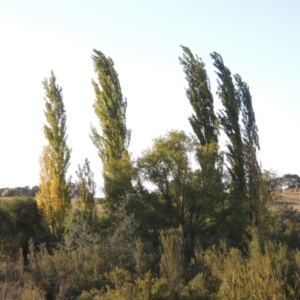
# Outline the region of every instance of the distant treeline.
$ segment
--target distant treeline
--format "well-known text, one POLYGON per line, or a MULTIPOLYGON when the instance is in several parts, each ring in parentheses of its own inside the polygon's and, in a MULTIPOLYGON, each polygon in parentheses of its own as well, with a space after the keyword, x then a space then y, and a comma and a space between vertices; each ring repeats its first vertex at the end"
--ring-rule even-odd
MULTIPOLYGON (((35 197, 38 191, 40 190, 38 185, 36 185, 32 187, 27 186, 21 187, 7 188, 9 187, 1 188, 0 189, 0 196, 3 197, 35 197)), ((74 198, 78 197, 78 191, 76 187, 75 183, 69 182, 71 183, 68 183, 69 188, 69 192, 72 198, 74 198)))
POLYGON ((296 187, 300 187, 300 177, 296 174, 286 174, 281 177, 278 178, 278 182, 280 187, 283 188, 296 187))
POLYGON ((33 186, 32 188, 28 186, 11 188, 5 187, 7 188, 0 188, 0 193, 1 197, 35 197, 37 192, 39 191, 39 186, 35 185, 37 186, 33 186))

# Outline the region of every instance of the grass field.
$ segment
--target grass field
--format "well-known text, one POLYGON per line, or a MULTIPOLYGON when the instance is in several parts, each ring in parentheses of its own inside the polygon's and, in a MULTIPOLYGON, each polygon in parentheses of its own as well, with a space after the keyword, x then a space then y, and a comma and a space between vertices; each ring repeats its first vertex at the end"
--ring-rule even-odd
POLYGON ((294 210, 298 213, 300 213, 300 193, 298 192, 291 192, 287 193, 281 193, 278 195, 278 199, 274 204, 275 208, 277 209, 284 208, 288 208, 294 210))
MULTIPOLYGON (((300 214, 300 192, 291 192, 289 193, 279 193, 278 196, 278 200, 274 203, 274 207, 276 210, 285 209, 289 209, 294 210, 298 213, 300 214)), ((99 204, 97 200, 99 200, 100 199, 96 199, 96 207, 98 213, 104 213, 104 210, 101 204, 99 204)), ((0 201, 9 201, 14 199, 17 197, 0 197, 0 201)), ((77 206, 76 203, 77 199, 73 198, 71 201, 72 205, 72 209, 75 210, 77 206)), ((21 197, 22 200, 22 198, 26 199, 28 197, 21 197)))

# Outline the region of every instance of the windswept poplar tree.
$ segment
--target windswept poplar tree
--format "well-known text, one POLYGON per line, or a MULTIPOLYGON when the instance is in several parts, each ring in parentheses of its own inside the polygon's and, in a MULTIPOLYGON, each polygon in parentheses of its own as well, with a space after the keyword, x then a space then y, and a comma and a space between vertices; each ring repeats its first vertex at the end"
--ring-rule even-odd
POLYGON ((67 136, 66 133, 66 115, 63 101, 62 90, 56 83, 56 77, 52 71, 51 76, 49 80, 45 79, 43 83, 45 91, 45 116, 48 124, 44 126, 44 133, 48 143, 44 150, 40 159, 41 171, 40 176, 41 180, 40 185, 40 191, 37 196, 39 205, 43 212, 52 234, 58 236, 63 232, 65 219, 71 208, 71 204, 68 187, 66 179, 66 174, 69 164, 71 152, 66 143, 67 136))
POLYGON ((244 161, 243 145, 239 120, 239 116, 241 104, 235 89, 230 70, 224 65, 222 57, 217 53, 215 52, 210 55, 214 60, 214 65, 217 69, 218 81, 218 94, 224 107, 219 114, 220 123, 229 140, 227 144, 227 157, 230 163, 229 170, 232 181, 232 189, 235 197, 240 199, 240 201, 245 200, 245 193, 246 187, 244 161))
POLYGON ((231 178, 230 195, 230 208, 228 211, 228 215, 230 226, 229 231, 233 239, 237 240, 241 240, 248 224, 247 203, 246 192, 247 190, 246 183, 245 164, 244 149, 239 121, 239 117, 241 105, 240 99, 237 94, 232 78, 230 70, 225 66, 222 58, 218 53, 214 52, 210 54, 214 61, 214 65, 217 69, 216 73, 218 77, 218 91, 217 93, 221 100, 223 107, 218 116, 220 121, 221 126, 228 138, 226 155, 229 163, 228 170, 231 178))
POLYGON ((97 75, 98 82, 92 81, 96 97, 94 105, 94 109, 100 123, 100 132, 94 127, 91 128, 92 132, 91 137, 94 144, 97 148, 103 167, 105 202, 106 207, 113 211, 126 202, 126 197, 127 193, 131 188, 132 171, 131 162, 128 151, 131 131, 127 129, 126 122, 126 118, 127 100, 123 98, 118 75, 114 67, 114 63, 112 59, 106 56, 100 51, 94 50, 92 57, 94 65, 94 69, 97 75))
POLYGON ((202 147, 204 148, 214 144, 216 153, 218 149, 218 137, 219 133, 217 124, 219 123, 214 112, 214 101, 210 89, 210 82, 203 61, 199 58, 194 56, 189 48, 182 46, 183 52, 183 58, 178 58, 182 66, 189 86, 186 92, 187 96, 194 111, 194 114, 189 119, 191 125, 202 147))
POLYGON ((188 87, 186 90, 186 94, 193 109, 194 113, 189 119, 192 128, 197 137, 200 144, 197 155, 199 163, 201 167, 201 179, 202 187, 201 196, 206 198, 207 203, 211 203, 205 207, 210 208, 209 213, 211 220, 216 218, 215 210, 219 209, 217 204, 221 204, 223 197, 223 193, 224 187, 222 183, 222 160, 219 151, 219 147, 218 138, 219 134, 218 121, 214 111, 214 100, 210 88, 210 82, 203 61, 199 58, 194 56, 189 48, 181 46, 183 50, 183 58, 179 58, 188 83, 188 87))
POLYGON ((242 79, 238 74, 234 76, 236 84, 237 95, 241 104, 241 109, 243 129, 242 130, 244 149, 245 167, 247 186, 247 196, 249 204, 249 218, 252 223, 256 225, 260 222, 262 209, 260 201, 260 189, 262 176, 261 171, 259 164, 257 160, 257 152, 260 148, 259 142, 258 129, 256 124, 255 115, 252 105, 252 99, 248 85, 242 79))

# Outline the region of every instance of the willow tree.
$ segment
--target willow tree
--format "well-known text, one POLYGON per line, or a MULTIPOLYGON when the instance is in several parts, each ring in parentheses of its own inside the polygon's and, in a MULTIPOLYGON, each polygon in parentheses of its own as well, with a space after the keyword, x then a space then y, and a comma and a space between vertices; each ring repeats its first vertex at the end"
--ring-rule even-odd
POLYGON ((56 77, 52 71, 51 76, 49 80, 45 79, 43 83, 45 91, 45 115, 47 123, 44 127, 44 135, 48 142, 44 149, 40 159, 41 170, 40 173, 40 191, 37 196, 39 206, 42 210, 47 223, 52 234, 58 236, 63 232, 65 219, 71 208, 71 204, 68 186, 66 178, 66 173, 69 166, 70 156, 71 151, 66 143, 67 136, 66 133, 66 116, 62 93, 62 88, 56 84, 56 77))
POLYGON ((96 97, 94 105, 94 110, 99 120, 101 132, 99 132, 93 125, 91 129, 92 131, 91 137, 94 144, 98 150, 99 156, 102 162, 103 168, 104 187, 105 197, 105 206, 114 212, 118 207, 126 202, 128 193, 131 189, 132 170, 131 163, 128 151, 128 147, 130 142, 130 130, 127 129, 126 122, 126 118, 127 100, 123 98, 122 92, 117 72, 114 67, 114 62, 110 57, 106 57, 101 51, 94 50, 92 56, 95 72, 97 75, 97 82, 92 80, 96 97))
POLYGON ((152 148, 146 150, 137 162, 138 170, 143 181, 151 184, 153 191, 151 201, 147 201, 143 206, 151 212, 144 217, 144 223, 148 222, 152 232, 158 231, 164 228, 176 228, 182 225, 184 237, 191 237, 193 239, 196 235, 206 237, 212 217, 208 212, 212 204, 203 196, 202 190, 199 184, 199 173, 192 170, 192 163, 190 158, 194 155, 196 150, 194 140, 188 136, 182 131, 170 131, 164 136, 155 139, 152 148))

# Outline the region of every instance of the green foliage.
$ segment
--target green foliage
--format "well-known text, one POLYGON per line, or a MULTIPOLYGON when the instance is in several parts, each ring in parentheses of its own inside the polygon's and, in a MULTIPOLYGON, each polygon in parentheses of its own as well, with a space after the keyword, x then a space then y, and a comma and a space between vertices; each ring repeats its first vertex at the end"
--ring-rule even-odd
POLYGON ((29 261, 29 271, 34 281, 38 282, 39 287, 46 293, 49 299, 73 299, 79 295, 85 290, 89 290, 98 286, 100 287, 104 285, 103 273, 106 264, 105 259, 101 254, 100 246, 97 238, 91 235, 84 235, 84 233, 76 231, 80 235, 73 239, 65 238, 64 244, 59 245, 57 249, 53 250, 52 256, 49 254, 47 249, 43 244, 37 253, 31 246, 29 261))
POLYGON ((68 233, 64 237, 63 243, 57 245, 50 253, 44 245, 35 250, 31 242, 27 266, 24 268, 22 255, 12 260, 0 254, 0 292, 7 299, 46 299, 147 299, 151 300, 160 299, 256 299, 298 299, 300 294, 300 257, 299 250, 290 250, 287 246, 280 243, 266 240, 264 235, 260 235, 255 231, 251 232, 252 239, 249 245, 247 256, 236 248, 230 248, 224 243, 205 250, 199 247, 195 249, 194 258, 189 262, 184 261, 184 245, 186 241, 184 237, 182 228, 161 231, 161 248, 160 273, 154 273, 148 270, 153 262, 147 250, 148 245, 137 242, 136 250, 132 247, 124 245, 125 240, 120 236, 104 237, 94 234, 86 223, 73 223, 68 226, 68 233), (133 259, 134 255, 136 263, 135 270, 129 261, 133 259))
POLYGON ((47 140, 49 144, 48 149, 50 153, 51 158, 55 166, 56 174, 54 174, 58 177, 61 184, 65 183, 65 176, 67 169, 69 165, 70 156, 70 152, 71 152, 66 143, 67 136, 66 133, 66 116, 62 93, 62 88, 56 84, 56 78, 53 72, 51 72, 51 76, 49 80, 45 79, 43 82, 45 93, 45 115, 48 125, 44 125, 44 133, 47 140))
POLYGON ((210 291, 206 288, 205 283, 205 277, 203 273, 200 273, 190 281, 183 289, 180 295, 180 299, 187 300, 200 299, 207 300, 212 298, 210 295, 210 291))
POLYGON ((44 134, 48 142, 47 148, 46 146, 40 159, 41 167, 40 192, 37 194, 39 207, 44 210, 45 216, 48 220, 49 228, 52 234, 59 236, 64 230, 64 221, 71 208, 69 189, 66 179, 66 173, 69 166, 70 156, 71 151, 66 144, 67 135, 66 134, 66 116, 62 94, 62 88, 56 84, 56 78, 53 72, 51 72, 51 76, 49 80, 45 79, 43 83, 45 92, 45 115, 48 125, 44 125, 44 134), (51 214, 45 211, 49 205, 50 207, 51 214))
POLYGON ((42 216, 37 206, 36 199, 28 198, 25 200, 17 198, 8 203, 8 208, 11 215, 15 222, 17 230, 21 235, 21 244, 23 247, 27 245, 30 239, 35 239, 45 231, 42 225, 42 216))
POLYGON ((193 174, 191 168, 191 163, 189 159, 189 153, 192 153, 193 147, 193 141, 182 132, 171 131, 167 136, 156 139, 152 149, 145 151, 143 156, 139 159, 138 164, 140 175, 143 180, 148 181, 156 187, 155 191, 158 196, 157 203, 164 219, 159 228, 177 226, 184 223, 184 217, 191 205, 191 198, 193 174))
POLYGON ((0 196, 3 197, 35 197, 37 192, 38 192, 39 188, 38 186, 34 186, 31 188, 28 186, 24 186, 26 187, 7 188, 0 188, 0 196))
POLYGON ((124 270, 128 269, 133 271, 134 262, 133 258, 134 244, 125 240, 127 237, 115 235, 111 237, 95 234, 87 222, 78 222, 74 221, 68 224, 68 232, 64 236, 63 242, 59 244, 49 253, 45 245, 41 245, 38 251, 34 250, 32 245, 30 251, 31 254, 28 259, 29 263, 28 268, 33 280, 37 282, 39 286, 47 295, 50 299, 73 299, 80 296, 81 298, 86 297, 94 290, 100 291, 105 288, 108 282, 114 287, 117 281, 118 276, 113 276, 115 268, 124 270), (111 274, 108 278, 105 274, 111 274))
POLYGON ((102 137, 93 126, 92 128, 92 137, 95 144, 99 151, 99 155, 103 160, 107 161, 112 158, 117 159, 121 159, 124 151, 126 151, 130 141, 130 132, 126 127, 126 115, 127 101, 123 99, 121 88, 117 73, 114 68, 114 63, 112 59, 105 56, 101 51, 94 50, 94 54, 92 55, 95 71, 97 74, 98 83, 92 80, 96 96, 96 100, 94 106, 95 112, 99 119, 102 132, 102 137))
POLYGON ((218 94, 222 102, 224 109, 219 113, 219 118, 222 128, 228 137, 229 138, 227 157, 230 163, 229 171, 232 179, 232 184, 233 196, 241 201, 245 201, 245 188, 246 184, 245 179, 244 161, 243 150, 243 146, 239 121, 239 114, 241 105, 240 100, 237 96, 234 84, 232 79, 230 70, 224 65, 222 57, 217 53, 215 52, 210 55, 214 61, 214 65, 217 69, 218 81, 218 94))
POLYGON ((24 257, 28 251, 28 243, 30 239, 35 239, 36 242, 43 235, 45 231, 42 225, 42 216, 38 208, 35 200, 31 198, 24 199, 16 198, 9 201, 2 202, 0 206, 0 220, 1 220, 0 224, 1 228, 0 233, 1 234, 0 245, 1 249, 5 252, 18 253, 19 248, 22 247, 24 257))
POLYGON ((15 222, 9 212, 1 207, 0 208, 0 253, 15 253, 20 245, 20 237, 17 230, 15 222))
POLYGON ((162 252, 161 256, 160 267, 160 273, 162 278, 166 278, 171 291, 174 296, 175 297, 178 292, 182 287, 182 279, 184 267, 184 259, 183 248, 184 244, 183 235, 183 230, 181 227, 177 229, 172 228, 165 231, 160 232, 162 252))
POLYGON ((212 144, 218 144, 218 136, 219 132, 218 127, 218 121, 214 112, 213 97, 210 90, 210 82, 205 69, 205 65, 200 58, 194 56, 189 48, 181 46, 183 50, 183 58, 178 58, 183 67, 189 87, 186 91, 187 96, 195 113, 189 119, 191 125, 201 145, 204 146, 212 144))
POLYGON ((148 242, 143 243, 140 239, 136 241, 136 246, 134 254, 135 264, 135 270, 137 274, 141 277, 142 277, 150 271, 155 272, 156 262, 156 258, 153 247, 149 242, 148 242))
MULTIPOLYGON (((224 218, 224 209, 226 197, 224 190, 225 190, 223 168, 223 155, 219 150, 218 138, 219 136, 219 121, 216 116, 214 110, 214 100, 210 88, 210 82, 203 61, 199 58, 194 56, 189 48, 182 46, 183 52, 183 58, 178 58, 181 64, 187 80, 188 86, 186 93, 194 112, 194 114, 188 119, 199 142, 197 145, 197 160, 201 169, 197 175, 198 184, 201 188, 198 191, 204 205, 206 213, 203 214, 206 218, 209 229, 208 234, 210 237, 215 236, 217 240, 222 230, 222 225, 224 218)), ((199 237, 199 231, 194 231, 194 240, 199 237)), ((196 242, 192 240, 191 243, 193 244, 196 242)))
POLYGON ((105 196, 103 203, 108 212, 114 214, 119 207, 130 202, 131 197, 133 193, 133 189, 131 181, 134 176, 134 172, 130 158, 130 156, 125 152, 122 159, 112 159, 105 164, 105 169, 103 175, 104 180, 105 184, 104 188, 105 196))
POLYGON ((252 98, 248 86, 242 79, 238 74, 234 76, 236 83, 236 92, 239 99, 241 105, 241 109, 243 128, 242 132, 243 136, 244 153, 245 163, 245 169, 247 185, 247 192, 249 217, 250 221, 258 225, 260 221, 260 216, 262 209, 260 200, 260 188, 262 177, 261 171, 257 159, 256 155, 256 151, 260 149, 259 142, 258 129, 256 125, 255 114, 252 105, 252 98))
POLYGON ((219 291, 216 299, 285 299, 287 294, 287 288, 286 284, 288 268, 288 258, 286 250, 286 247, 272 243, 266 243, 262 249, 257 237, 254 233, 253 238, 249 246, 249 258, 244 258, 235 250, 231 250, 225 259, 222 271, 222 282, 219 291))
POLYGON ((130 131, 126 126, 126 116, 127 100, 123 98, 120 84, 117 73, 114 67, 114 63, 112 59, 106 56, 100 51, 94 50, 92 57, 95 71, 97 75, 98 82, 92 81, 96 97, 94 105, 94 109, 100 123, 101 135, 93 125, 91 137, 94 144, 98 150, 99 156, 102 160, 104 181, 105 203, 106 207, 111 211, 115 211, 118 206, 127 201, 126 195, 131 189, 131 184, 132 174, 130 157, 127 150, 130 142, 130 131))
POLYGON ((216 232, 221 222, 221 214, 220 214, 224 199, 223 185, 221 181, 220 173, 215 169, 210 172, 198 169, 194 170, 192 158, 198 154, 198 143, 181 131, 171 131, 166 135, 155 140, 152 148, 144 152, 137 162, 137 169, 139 173, 139 182, 143 187, 138 190, 140 199, 136 206, 136 218, 141 220, 148 231, 148 237, 155 241, 158 236, 158 230, 182 226, 184 235, 189 241, 189 246, 186 250, 192 255, 193 248, 196 240, 200 238, 205 243, 210 244, 212 241, 212 234, 216 232), (145 185, 151 186, 153 191, 146 191, 145 185), (210 179, 206 178, 210 174, 210 179))
POLYGON ((46 299, 44 294, 42 290, 40 290, 36 283, 32 279, 25 271, 24 265, 23 258, 21 254, 13 259, 5 257, 0 252, 0 295, 1 299, 13 300, 17 299, 24 300, 30 299, 37 300, 41 300, 46 299))
POLYGON ((280 188, 284 187, 288 189, 293 190, 298 189, 300 186, 300 177, 296 174, 284 174, 282 177, 278 178, 280 184, 280 188))
POLYGON ((149 213, 148 217, 144 222, 149 220, 148 228, 157 234, 160 229, 173 227, 184 226, 185 235, 197 220, 196 213, 203 213, 200 209, 202 200, 198 198, 197 192, 196 176, 192 170, 190 158, 195 148, 192 139, 185 135, 185 133, 177 131, 171 131, 167 136, 156 139, 152 148, 144 152, 142 157, 138 159, 137 167, 139 172, 140 180, 143 184, 150 183, 154 189, 152 193, 148 194, 151 198, 151 202, 147 201, 147 193, 141 196, 146 196, 142 205, 149 213))
POLYGON ((230 202, 229 209, 227 213, 228 217, 228 229, 230 232, 230 238, 236 241, 241 240, 246 231, 248 224, 246 189, 246 179, 245 168, 244 149, 239 121, 239 117, 241 105, 241 100, 238 96, 233 82, 230 70, 225 66, 222 58, 218 53, 214 52, 210 54, 214 61, 214 65, 217 69, 218 83, 218 94, 223 106, 223 108, 218 115, 221 126, 228 138, 226 155, 229 163, 228 170, 231 178, 230 187, 230 202))
MULTIPOLYGON (((127 102, 123 97, 118 77, 112 59, 95 49, 92 57, 98 82, 92 81, 96 96, 94 109, 100 123, 100 132, 93 126, 91 136, 102 160, 105 197, 104 201, 105 213, 97 215, 95 207, 95 183, 88 159, 78 168, 76 184, 67 183, 65 178, 69 163, 71 150, 66 145, 66 118, 61 89, 57 84, 53 72, 50 79, 43 82, 46 94, 46 105, 45 114, 48 124, 43 127, 48 143, 41 157, 41 183, 37 199, 18 199, 0 204, 0 299, 138 299, 142 300, 235 299, 300 299, 300 218, 298 213, 288 208, 277 210, 269 205, 276 199, 278 184, 298 183, 298 175, 289 175, 279 178, 269 171, 261 172, 256 155, 259 148, 259 139, 249 86, 236 74, 234 84, 230 71, 224 64, 221 56, 215 52, 211 54, 218 75, 218 93, 224 107, 219 114, 215 114, 209 79, 203 62, 186 47, 182 47, 184 56, 179 59, 188 82, 187 95, 194 112, 189 120, 196 137, 189 137, 182 131, 171 131, 155 140, 152 147, 145 151, 134 163, 128 152, 130 133, 126 126, 126 114, 127 102), (223 154, 219 147, 219 124, 227 136, 227 151, 228 175, 224 170, 223 154), (39 243, 45 236, 44 224, 48 224, 56 239, 46 244, 39 243), (77 208, 72 213, 70 203, 70 189, 78 195, 77 208)), ((25 193, 28 189, 0 189, 1 194, 7 195, 12 192, 25 193)))
MULTIPOLYGON (((199 249, 195 252, 198 260, 197 264, 201 266, 198 270, 201 271, 190 282, 187 287, 183 290, 183 294, 189 293, 191 297, 195 297, 196 293, 203 293, 204 299, 208 297, 208 290, 211 299, 294 299, 296 298, 290 297, 291 293, 297 293, 296 289, 291 289, 289 284, 291 276, 294 272, 293 268, 294 262, 291 262, 291 258, 286 246, 271 242, 265 242, 259 239, 258 235, 254 232, 251 233, 253 238, 249 246, 249 252, 247 256, 243 256, 241 252, 234 248, 229 249, 224 245, 218 248, 213 248, 206 251, 199 249), (195 287, 191 287, 199 281, 199 290, 197 291, 195 287)), ((298 252, 295 252, 296 257, 298 252)))
POLYGON ((96 220, 95 196, 96 184, 94 180, 94 175, 90 168, 90 164, 87 158, 83 166, 83 167, 78 166, 78 171, 76 172, 78 179, 76 183, 76 188, 78 192, 77 205, 78 210, 82 213, 83 219, 88 221, 92 226, 96 220))

